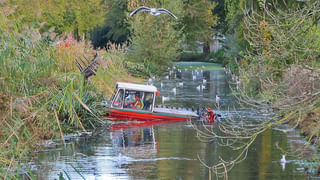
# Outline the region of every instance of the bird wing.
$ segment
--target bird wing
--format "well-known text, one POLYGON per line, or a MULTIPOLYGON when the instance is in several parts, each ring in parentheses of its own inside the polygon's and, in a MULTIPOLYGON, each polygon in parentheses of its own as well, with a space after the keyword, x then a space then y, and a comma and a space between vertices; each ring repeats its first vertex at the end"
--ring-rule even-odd
POLYGON ((160 8, 156 10, 161 13, 165 13, 175 18, 176 19, 178 19, 175 15, 166 9, 162 8, 160 8))
POLYGON ((129 16, 132 16, 141 11, 150 11, 150 8, 143 6, 142 6, 138 8, 129 14, 131 15, 129 16))

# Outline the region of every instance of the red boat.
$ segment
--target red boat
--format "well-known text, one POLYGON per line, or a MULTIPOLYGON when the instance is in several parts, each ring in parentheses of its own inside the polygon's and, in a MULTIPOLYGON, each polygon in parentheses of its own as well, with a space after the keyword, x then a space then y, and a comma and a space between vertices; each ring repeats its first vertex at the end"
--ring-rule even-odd
POLYGON ((109 102, 104 102, 103 104, 108 110, 107 116, 112 120, 139 121, 148 121, 171 120, 188 120, 199 119, 201 114, 210 118, 214 118, 214 113, 208 113, 206 108, 206 113, 203 113, 189 109, 183 108, 172 108, 163 105, 155 106, 155 97, 160 93, 155 86, 120 82, 119 81, 116 85, 114 93, 109 102))

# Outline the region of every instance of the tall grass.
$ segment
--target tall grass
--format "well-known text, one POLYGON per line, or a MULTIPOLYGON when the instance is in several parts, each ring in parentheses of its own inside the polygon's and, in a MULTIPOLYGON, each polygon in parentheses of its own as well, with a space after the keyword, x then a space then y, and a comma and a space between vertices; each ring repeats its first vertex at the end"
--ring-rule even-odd
MULTIPOLYGON (((97 76, 91 78, 84 87, 84 78, 79 72, 74 62, 75 56, 84 56, 88 58, 94 53, 88 41, 77 42, 70 37, 66 38, 62 37, 53 41, 48 38, 48 36, 41 35, 37 29, 24 25, 18 24, 7 19, 8 14, 1 12, 0 17, 0 67, 0 179, 19 179, 19 175, 16 175, 19 169, 21 160, 24 157, 34 148, 38 148, 42 141, 46 139, 62 138, 65 133, 77 131, 85 131, 89 128, 93 128, 97 125, 104 122, 98 117, 100 112, 96 105, 112 92, 113 84, 117 79, 126 80, 129 76, 123 65, 124 49, 114 45, 110 45, 109 51, 100 51, 99 67, 97 71, 97 76)), ((0 7, 3 12, 10 12, 6 11, 0 7)))

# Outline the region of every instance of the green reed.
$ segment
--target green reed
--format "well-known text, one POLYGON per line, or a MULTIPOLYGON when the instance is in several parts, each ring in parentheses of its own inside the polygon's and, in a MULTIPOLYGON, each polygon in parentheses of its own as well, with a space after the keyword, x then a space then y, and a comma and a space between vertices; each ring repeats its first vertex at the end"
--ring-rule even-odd
POLYGON ((121 70, 121 61, 116 62, 112 62, 112 53, 102 53, 103 62, 108 62, 104 66, 102 63, 97 72, 97 76, 84 83, 84 78, 79 72, 74 62, 75 54, 84 54, 92 49, 83 42, 74 42, 73 47, 58 46, 52 41, 42 36, 36 29, 25 26, 18 25, 10 21, 2 14, 0 16, 0 25, 5 28, 0 29, 0 139, 0 179, 20 179, 20 172, 21 167, 26 167, 22 160, 28 155, 30 151, 36 148, 40 148, 40 144, 47 139, 63 138, 63 134, 78 131, 85 131, 89 128, 93 128, 104 122, 99 118, 100 112, 98 106, 103 98, 112 91, 111 85, 115 82, 114 72, 121 74, 121 78, 126 78, 128 75, 125 70, 121 70))

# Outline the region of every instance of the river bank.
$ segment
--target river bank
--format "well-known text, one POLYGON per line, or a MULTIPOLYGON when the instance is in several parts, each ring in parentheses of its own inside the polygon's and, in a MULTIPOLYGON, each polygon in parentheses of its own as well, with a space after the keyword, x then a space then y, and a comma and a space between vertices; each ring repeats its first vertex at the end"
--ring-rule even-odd
POLYGON ((0 36, 0 124, 2 128, 0 130, 0 177, 5 179, 19 177, 19 169, 24 163, 23 158, 28 155, 30 151, 43 148, 41 145, 47 140, 60 138, 63 142, 65 134, 85 131, 95 128, 104 123, 101 119, 97 118, 101 113, 96 103, 111 95, 116 80, 125 81, 128 79, 135 82, 141 82, 142 78, 132 77, 123 64, 124 56, 124 51, 111 43, 108 50, 99 50, 99 56, 97 62, 98 66, 96 76, 85 82, 84 78, 80 73, 78 68, 74 60, 80 58, 85 61, 93 59, 95 52, 87 40, 77 41, 70 36, 57 38, 55 41, 47 39, 53 34, 40 34, 38 30, 26 25, 22 28, 17 26, 5 16, 2 14, 0 17, 1 26, 7 28, 1 29, 0 36))

